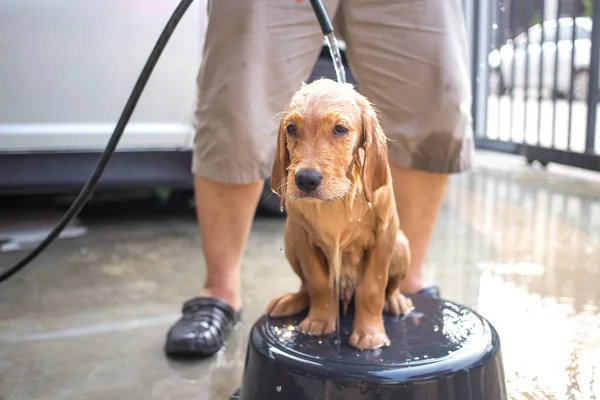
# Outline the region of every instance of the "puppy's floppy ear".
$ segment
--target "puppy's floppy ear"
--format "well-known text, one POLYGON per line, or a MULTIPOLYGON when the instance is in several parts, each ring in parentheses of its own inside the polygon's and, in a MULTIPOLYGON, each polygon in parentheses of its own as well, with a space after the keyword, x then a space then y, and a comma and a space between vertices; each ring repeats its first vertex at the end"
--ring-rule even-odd
POLYGON ((290 156, 287 147, 287 139, 285 127, 283 123, 283 117, 280 122, 275 153, 273 161, 270 182, 270 189, 280 197, 280 206, 283 207, 286 188, 285 179, 287 176, 287 170, 290 164, 290 156))
POLYGON ((369 102, 364 97, 358 101, 361 109, 363 142, 362 146, 364 149, 364 161, 362 169, 362 178, 365 197, 368 202, 372 202, 373 193, 381 187, 387 185, 389 181, 388 158, 388 154, 386 142, 387 139, 384 133, 375 110, 369 102))

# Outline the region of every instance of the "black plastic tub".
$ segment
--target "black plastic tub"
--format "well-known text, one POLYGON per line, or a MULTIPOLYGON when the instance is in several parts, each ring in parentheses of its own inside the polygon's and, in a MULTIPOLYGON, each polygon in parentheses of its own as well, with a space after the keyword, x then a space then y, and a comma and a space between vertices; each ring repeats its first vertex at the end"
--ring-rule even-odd
POLYGON ((502 400, 507 399, 499 337, 492 325, 474 311, 451 302, 414 295, 415 312, 402 318, 384 314, 386 330, 392 344, 386 348, 360 352, 348 345, 353 319, 353 309, 341 319, 341 334, 320 338, 303 335, 295 328, 306 314, 288 318, 272 319, 264 316, 255 323, 250 334, 242 386, 230 400, 389 400, 393 399, 412 400, 502 400))

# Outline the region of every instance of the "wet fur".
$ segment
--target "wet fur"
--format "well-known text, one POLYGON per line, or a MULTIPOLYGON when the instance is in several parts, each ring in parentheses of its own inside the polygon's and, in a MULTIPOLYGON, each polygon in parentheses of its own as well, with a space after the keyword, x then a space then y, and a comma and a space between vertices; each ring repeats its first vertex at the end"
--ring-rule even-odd
POLYGON ((352 297, 355 302, 355 315, 349 344, 361 350, 390 345, 384 328, 382 314, 384 310, 396 315, 409 312, 413 304, 400 293, 399 286, 410 265, 408 241, 400 230, 387 156, 386 139, 373 106, 349 84, 341 84, 325 78, 303 86, 294 96, 281 118, 276 152, 272 167, 271 189, 278 194, 288 214, 284 236, 286 257, 302 283, 300 290, 272 300, 266 311, 272 317, 294 315, 309 308, 308 316, 298 325, 304 333, 311 335, 325 335, 335 331, 338 318, 338 300, 334 295, 337 287, 345 310, 352 297), (294 174, 301 168, 315 169, 323 175, 323 183, 308 196, 294 185, 294 174), (342 125, 349 130, 343 135, 334 135, 335 125, 342 125), (290 135, 287 131, 288 124, 294 124, 297 133, 290 135))

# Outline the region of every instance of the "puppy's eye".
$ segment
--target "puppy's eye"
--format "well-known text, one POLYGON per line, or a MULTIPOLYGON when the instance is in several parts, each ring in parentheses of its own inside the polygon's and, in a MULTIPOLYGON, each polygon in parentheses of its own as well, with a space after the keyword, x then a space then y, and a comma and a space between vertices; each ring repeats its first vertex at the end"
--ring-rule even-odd
POLYGON ((346 134, 348 132, 348 128, 345 127, 341 125, 336 125, 334 129, 334 135, 339 136, 346 134))
POLYGON ((297 132, 297 130, 295 126, 296 125, 290 124, 288 125, 287 125, 286 129, 289 135, 295 135, 297 132))

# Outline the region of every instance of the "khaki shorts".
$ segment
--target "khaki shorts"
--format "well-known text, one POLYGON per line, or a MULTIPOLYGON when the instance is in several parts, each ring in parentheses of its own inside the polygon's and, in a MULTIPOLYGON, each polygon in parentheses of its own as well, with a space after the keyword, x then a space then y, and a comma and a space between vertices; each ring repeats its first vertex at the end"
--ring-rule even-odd
MULTIPOLYGON (((389 162, 403 167, 438 173, 457 173, 470 168, 473 149, 471 121, 471 89, 469 76, 466 32, 461 0, 325 0, 324 4, 334 24, 338 38, 346 41, 348 62, 362 92, 378 109, 382 125, 389 140, 389 162)), ((198 77, 198 101, 196 111, 196 131, 192 172, 223 183, 242 184, 269 178, 277 133, 279 116, 303 82, 307 81, 322 48, 323 38, 309 1, 283 0, 218 0, 209 4, 209 16, 203 58, 198 77)))

